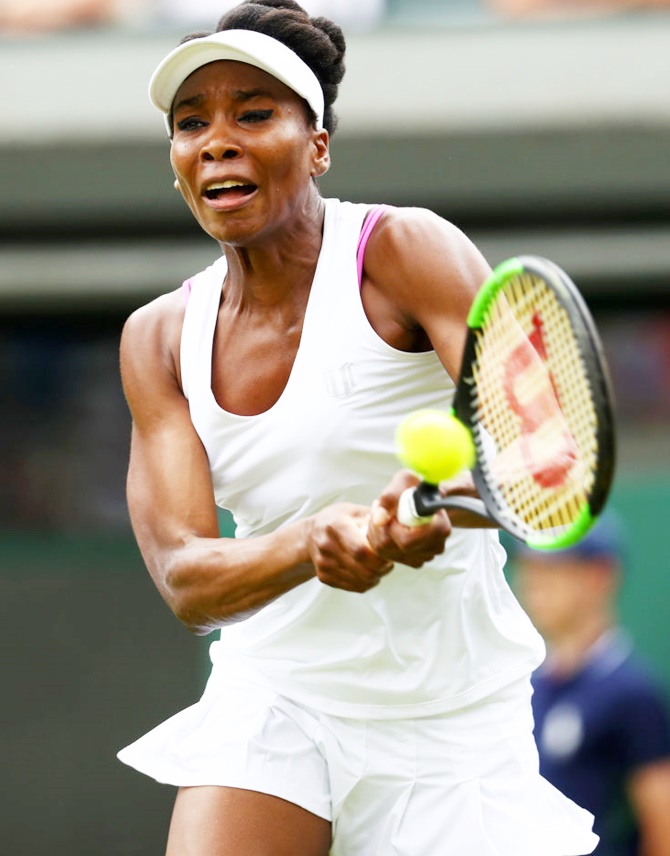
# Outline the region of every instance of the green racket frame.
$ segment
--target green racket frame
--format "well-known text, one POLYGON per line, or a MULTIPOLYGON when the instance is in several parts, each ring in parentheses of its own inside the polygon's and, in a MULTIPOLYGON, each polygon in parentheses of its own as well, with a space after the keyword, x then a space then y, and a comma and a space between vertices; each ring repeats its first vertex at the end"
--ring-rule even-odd
POLYGON ((437 487, 424 482, 414 492, 413 503, 417 516, 429 516, 441 508, 467 510, 493 521, 512 535, 537 549, 552 550, 566 547, 580 540, 589 530, 604 508, 613 482, 616 451, 612 388, 605 358, 596 326, 580 292, 563 270, 549 260, 535 256, 519 256, 499 264, 478 292, 470 310, 467 321, 469 330, 465 344, 461 371, 452 408, 453 412, 471 431, 477 452, 473 476, 481 501, 467 497, 441 496, 437 487), (567 314, 589 387, 596 419, 596 444, 597 452, 592 483, 586 501, 567 523, 538 530, 527 524, 510 506, 500 490, 488 475, 485 433, 477 413, 476 386, 477 344, 486 322, 487 314, 500 294, 514 279, 525 274, 538 277, 546 282, 567 314))

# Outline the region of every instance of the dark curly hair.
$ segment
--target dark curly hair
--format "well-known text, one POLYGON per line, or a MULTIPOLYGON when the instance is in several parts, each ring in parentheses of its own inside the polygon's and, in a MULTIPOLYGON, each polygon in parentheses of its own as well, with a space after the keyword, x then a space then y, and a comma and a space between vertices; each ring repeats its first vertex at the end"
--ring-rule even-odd
MULTIPOLYGON (((245 29, 262 33, 278 40, 295 52, 314 72, 324 92, 324 126, 332 136, 337 126, 337 119, 333 107, 345 70, 344 57, 346 50, 345 38, 341 28, 332 21, 324 17, 311 17, 295 0, 245 0, 221 17, 213 33, 233 29, 245 29)), ((211 31, 193 33, 183 39, 181 43, 204 36, 211 35, 211 31)))

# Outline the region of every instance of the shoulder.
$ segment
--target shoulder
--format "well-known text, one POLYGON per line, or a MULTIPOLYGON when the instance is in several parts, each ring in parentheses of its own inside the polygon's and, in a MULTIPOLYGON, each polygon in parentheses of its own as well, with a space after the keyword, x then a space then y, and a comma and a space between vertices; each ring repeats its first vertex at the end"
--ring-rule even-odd
POLYGON ((227 259, 222 255, 204 269, 190 277, 176 289, 158 296, 148 303, 135 310, 128 318, 124 326, 124 337, 133 339, 137 336, 143 339, 148 339, 155 345, 159 340, 164 344, 171 342, 176 333, 179 338, 184 320, 188 295, 184 288, 187 284, 190 290, 196 286, 200 289, 209 282, 214 284, 219 288, 226 271, 227 259))
POLYGON ((391 208, 385 211, 370 236, 363 265, 362 294, 365 309, 374 327, 376 317, 391 316, 398 329, 422 331, 452 378, 458 377, 466 326, 467 314, 477 291, 490 273, 490 267, 474 243, 454 224, 424 208, 391 208))
POLYGON ((131 345, 149 345, 154 346, 160 343, 166 344, 165 339, 169 339, 172 332, 183 323, 185 312, 185 302, 182 289, 179 289, 160 296, 134 310, 127 319, 123 327, 122 344, 131 345))
POLYGON ((628 748, 631 759, 670 753, 670 715, 667 698, 661 683, 654 675, 646 660, 631 649, 612 669, 607 668, 606 658, 585 671, 587 677, 582 683, 582 700, 592 709, 601 711, 601 716, 607 719, 624 738, 624 743, 628 748))
POLYGON ((664 705, 666 700, 664 691, 660 680, 656 675, 648 662, 639 654, 635 651, 631 651, 612 673, 611 681, 622 697, 643 705, 651 703, 664 705))
POLYGON ((431 211, 423 208, 389 208, 384 211, 370 237, 366 251, 365 274, 377 282, 388 281, 393 287, 402 289, 403 283, 418 283, 426 288, 436 285, 442 290, 465 290, 472 296, 491 270, 477 247, 460 228, 431 211))
POLYGON ((162 295, 133 311, 124 324, 121 339, 121 371, 125 386, 138 374, 149 375, 164 372, 179 380, 179 348, 181 333, 185 312, 185 303, 181 287, 175 291, 162 295))
POLYGON ((378 250, 382 252, 392 251, 401 256, 410 251, 416 252, 438 240, 441 248, 458 252, 468 252, 473 246, 463 231, 454 224, 428 209, 419 207, 398 207, 388 206, 384 210, 370 239, 370 244, 372 251, 378 250))
POLYGON ((668 699, 660 682, 655 676, 646 662, 639 655, 632 654, 613 674, 612 681, 616 683, 611 705, 612 714, 625 735, 624 743, 628 761, 631 766, 637 766, 670 757, 670 710, 668 706, 668 699))

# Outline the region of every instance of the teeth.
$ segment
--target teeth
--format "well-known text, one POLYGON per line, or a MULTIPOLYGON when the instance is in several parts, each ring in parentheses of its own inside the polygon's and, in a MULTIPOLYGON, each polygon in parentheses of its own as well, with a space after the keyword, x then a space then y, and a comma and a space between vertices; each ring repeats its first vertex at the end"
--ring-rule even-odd
POLYGON ((240 187, 245 186, 244 182, 239 181, 235 180, 224 180, 226 181, 211 184, 207 187, 208 191, 212 191, 232 188, 233 187, 240 187))

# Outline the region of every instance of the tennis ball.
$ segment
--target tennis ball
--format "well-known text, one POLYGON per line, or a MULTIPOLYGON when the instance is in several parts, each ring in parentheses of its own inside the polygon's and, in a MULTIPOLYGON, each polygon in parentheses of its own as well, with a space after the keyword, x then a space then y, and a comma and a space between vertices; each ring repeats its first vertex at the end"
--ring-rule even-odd
POLYGON ((442 411, 425 409, 413 412, 403 419, 396 431, 396 451, 400 461, 426 481, 435 484, 453 477, 463 469, 473 467, 475 460, 475 449, 470 431, 462 422, 450 414, 442 411))

